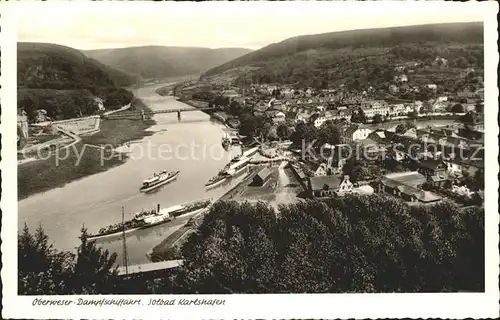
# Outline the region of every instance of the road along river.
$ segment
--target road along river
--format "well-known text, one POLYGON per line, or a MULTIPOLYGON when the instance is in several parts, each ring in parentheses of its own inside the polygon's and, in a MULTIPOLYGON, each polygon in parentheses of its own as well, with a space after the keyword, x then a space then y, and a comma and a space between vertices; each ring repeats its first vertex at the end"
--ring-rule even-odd
MULTIPOLYGON (((196 111, 182 113, 182 121, 178 121, 176 113, 154 115, 155 125, 149 128, 154 134, 123 148, 130 153, 130 158, 125 164, 73 182, 62 187, 29 197, 19 202, 18 226, 20 230, 26 222, 32 231, 40 224, 58 249, 73 250, 79 245, 80 230, 84 225, 91 234, 107 225, 121 222, 121 207, 125 207, 125 219, 131 219, 132 213, 145 209, 155 208, 157 204, 166 207, 189 201, 210 197, 217 198, 226 192, 243 177, 237 178, 225 185, 206 191, 204 185, 213 176, 234 156, 239 153, 239 148, 234 148, 227 153, 220 144, 224 126, 210 120, 209 116, 201 112, 196 111), (180 174, 177 180, 148 194, 139 193, 139 188, 143 180, 164 169, 169 170, 179 169, 180 174)), ((189 217, 179 217, 172 222, 152 228, 131 233, 126 239, 129 265, 147 262, 146 253, 181 226, 189 217)), ((172 97, 162 97, 154 91, 166 84, 154 84, 147 86, 133 89, 135 95, 153 110, 185 108, 189 106, 176 100, 172 97)), ((97 242, 105 248, 118 254, 118 263, 122 264, 122 239, 116 238, 97 242)))

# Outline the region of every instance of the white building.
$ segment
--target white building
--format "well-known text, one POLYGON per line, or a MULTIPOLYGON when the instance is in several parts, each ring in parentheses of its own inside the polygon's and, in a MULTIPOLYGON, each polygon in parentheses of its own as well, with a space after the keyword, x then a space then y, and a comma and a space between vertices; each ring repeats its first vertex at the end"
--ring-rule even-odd
POLYGON ((368 128, 356 125, 351 126, 346 129, 345 129, 342 135, 342 142, 346 144, 349 144, 354 142, 358 140, 362 140, 367 138, 373 131, 374 130, 368 129, 368 128))
POLYGON ((367 118, 373 118, 376 114, 380 114, 381 116, 385 116, 390 113, 390 107, 384 102, 375 101, 366 106, 362 107, 362 109, 364 113, 367 118))
POLYGON ((394 104, 396 105, 392 105, 389 109, 389 115, 392 116, 402 116, 407 114, 406 110, 406 106, 403 104, 394 104))
POLYGON ((104 103, 103 99, 99 98, 100 97, 95 97, 94 100, 95 103, 97 104, 99 112, 100 111, 104 111, 105 109, 104 104, 102 103, 104 103))

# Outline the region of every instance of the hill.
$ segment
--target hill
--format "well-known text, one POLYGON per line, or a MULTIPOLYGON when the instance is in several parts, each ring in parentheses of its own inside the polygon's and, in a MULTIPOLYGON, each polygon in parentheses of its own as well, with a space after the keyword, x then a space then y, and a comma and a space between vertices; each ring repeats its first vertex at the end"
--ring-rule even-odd
POLYGON ((17 64, 18 107, 22 107, 28 114, 30 121, 34 120, 38 109, 45 109, 49 117, 53 119, 61 119, 92 114, 97 111, 97 105, 93 100, 98 97, 104 100, 104 106, 109 109, 116 108, 131 101, 133 94, 120 87, 130 85, 136 82, 137 78, 122 71, 107 66, 93 59, 88 58, 78 50, 60 45, 44 43, 18 43, 17 64))
POLYGON ((278 43, 270 45, 207 71, 201 79, 225 79, 236 82, 270 83, 274 82, 299 84, 305 86, 328 87, 343 83, 379 85, 384 79, 392 79, 394 66, 411 62, 431 66, 436 58, 445 58, 451 68, 464 68, 470 66, 483 68, 483 23, 451 23, 374 29, 344 31, 313 35, 307 35, 290 38, 278 43))
POLYGON ((135 47, 111 49, 91 50, 83 52, 89 57, 95 59, 105 64, 145 78, 159 78, 174 77, 192 74, 200 74, 209 69, 232 60, 250 52, 252 50, 240 48, 225 48, 215 49, 191 47, 144 46, 139 47, 135 47))

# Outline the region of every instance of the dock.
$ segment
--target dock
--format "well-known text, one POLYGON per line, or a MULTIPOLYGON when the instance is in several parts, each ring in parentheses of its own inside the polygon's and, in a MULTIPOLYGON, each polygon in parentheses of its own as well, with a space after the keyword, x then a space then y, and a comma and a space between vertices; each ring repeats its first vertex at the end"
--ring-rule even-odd
POLYGON ((118 267, 118 276, 125 276, 141 274, 149 274, 177 268, 183 265, 183 260, 169 260, 167 261, 163 261, 152 263, 147 263, 128 266, 126 269, 125 266, 118 267))

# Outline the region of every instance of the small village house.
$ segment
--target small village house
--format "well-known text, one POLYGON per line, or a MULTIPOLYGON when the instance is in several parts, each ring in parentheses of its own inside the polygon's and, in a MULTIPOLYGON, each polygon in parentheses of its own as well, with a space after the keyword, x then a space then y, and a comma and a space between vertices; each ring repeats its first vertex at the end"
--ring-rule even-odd
POLYGON ((426 177, 418 172, 408 172, 392 173, 383 176, 377 184, 378 192, 385 192, 409 202, 418 202, 427 204, 436 202, 442 199, 440 196, 434 193, 427 191, 421 189, 422 185, 427 181, 426 177))
POLYGON ((314 176, 326 176, 327 174, 327 169, 328 171, 327 165, 326 163, 322 163, 318 165, 314 171, 314 176))
POLYGON ((350 177, 346 175, 341 178, 331 175, 321 176, 310 177, 308 183, 308 189, 310 197, 315 198, 327 197, 336 196, 340 196, 344 195, 353 191, 353 185, 349 178, 350 177))
POLYGON ((448 181, 448 177, 447 173, 448 167, 446 163, 441 159, 437 160, 433 159, 424 159, 418 163, 419 167, 418 172, 425 176, 427 180, 427 182, 434 186, 441 187, 448 181))
POLYGON ((263 186, 270 180, 272 171, 268 168, 264 168, 261 170, 254 176, 252 184, 256 186, 263 186))
POLYGON ((346 144, 350 144, 358 140, 366 139, 368 136, 373 130, 370 129, 359 125, 352 125, 343 130, 341 130, 341 137, 342 143, 346 144))

